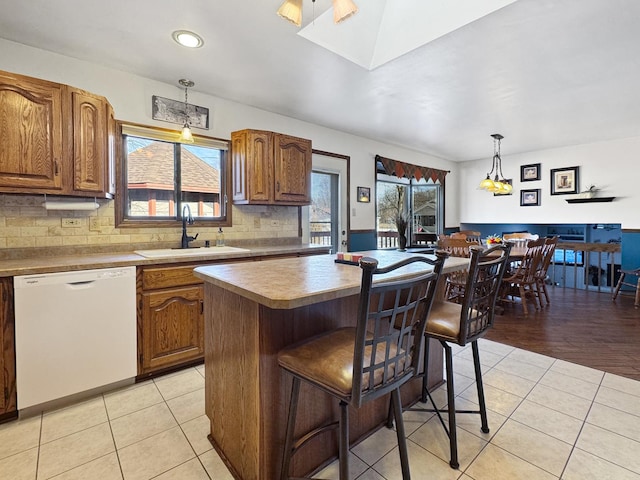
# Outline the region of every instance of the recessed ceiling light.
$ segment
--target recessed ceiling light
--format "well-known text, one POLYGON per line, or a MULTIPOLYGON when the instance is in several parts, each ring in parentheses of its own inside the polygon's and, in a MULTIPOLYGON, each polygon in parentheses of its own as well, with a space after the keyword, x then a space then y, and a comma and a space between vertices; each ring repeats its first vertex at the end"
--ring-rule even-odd
POLYGON ((186 47, 191 48, 197 48, 201 47, 204 43, 203 39, 200 36, 193 32, 184 30, 180 30, 172 32, 172 38, 179 44, 186 47))

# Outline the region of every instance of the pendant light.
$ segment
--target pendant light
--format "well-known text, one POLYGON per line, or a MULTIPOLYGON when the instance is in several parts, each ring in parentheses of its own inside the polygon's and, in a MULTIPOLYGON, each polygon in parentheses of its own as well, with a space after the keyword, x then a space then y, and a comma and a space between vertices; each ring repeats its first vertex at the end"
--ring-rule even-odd
POLYGON ((188 88, 192 87, 196 84, 192 81, 187 79, 180 79, 179 84, 184 87, 185 91, 184 110, 184 124, 179 138, 182 143, 193 143, 194 141, 190 127, 189 121, 188 106, 188 88))
POLYGON ((510 194, 513 188, 504 177, 501 165, 502 161, 500 151, 501 141, 504 137, 499 134, 493 134, 492 136, 494 140, 494 153, 492 161, 492 167, 485 179, 480 182, 479 188, 497 194, 510 194), (491 175, 495 172, 495 176, 492 180, 491 175))

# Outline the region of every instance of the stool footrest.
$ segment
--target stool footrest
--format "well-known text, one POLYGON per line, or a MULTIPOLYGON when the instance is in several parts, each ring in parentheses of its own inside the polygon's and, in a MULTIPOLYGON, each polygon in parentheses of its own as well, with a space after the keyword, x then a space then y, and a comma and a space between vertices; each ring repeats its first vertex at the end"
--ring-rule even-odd
POLYGON ((340 422, 336 421, 316 428, 307 433, 295 441, 292 447, 291 451, 292 455, 309 441, 319 435, 328 431, 335 430, 339 427, 339 423, 340 422))

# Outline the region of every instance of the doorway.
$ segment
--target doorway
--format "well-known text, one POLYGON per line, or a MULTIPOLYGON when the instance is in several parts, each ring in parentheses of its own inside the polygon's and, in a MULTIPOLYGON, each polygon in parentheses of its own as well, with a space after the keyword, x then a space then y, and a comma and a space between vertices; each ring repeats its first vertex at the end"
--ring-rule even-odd
POLYGON ((349 220, 348 216, 349 206, 349 167, 350 157, 343 155, 314 150, 312 157, 312 205, 301 209, 302 242, 307 243, 320 243, 332 246, 331 251, 332 253, 349 251, 349 220), (319 231, 320 227, 326 231, 319 231))

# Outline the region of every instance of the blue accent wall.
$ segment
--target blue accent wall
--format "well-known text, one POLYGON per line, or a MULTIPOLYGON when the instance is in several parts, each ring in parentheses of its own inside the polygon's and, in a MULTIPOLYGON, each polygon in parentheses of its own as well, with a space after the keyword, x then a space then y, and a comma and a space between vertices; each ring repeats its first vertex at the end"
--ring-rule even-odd
POLYGON ((640 232, 622 232, 622 268, 630 270, 640 268, 640 232))
POLYGON ((349 251, 360 251, 373 250, 377 249, 377 239, 375 231, 364 231, 356 232, 352 231, 350 234, 350 244, 349 251))

